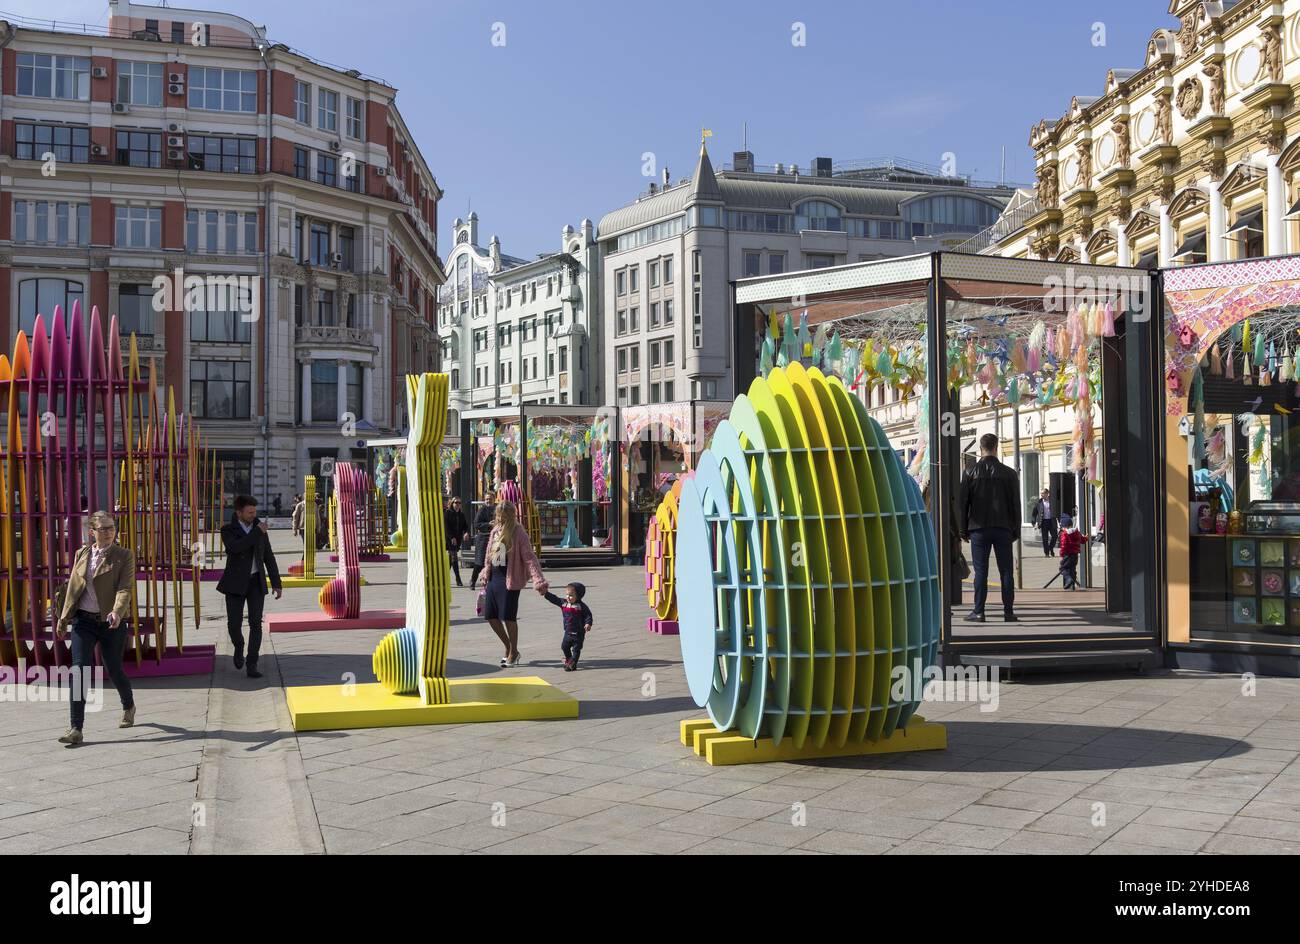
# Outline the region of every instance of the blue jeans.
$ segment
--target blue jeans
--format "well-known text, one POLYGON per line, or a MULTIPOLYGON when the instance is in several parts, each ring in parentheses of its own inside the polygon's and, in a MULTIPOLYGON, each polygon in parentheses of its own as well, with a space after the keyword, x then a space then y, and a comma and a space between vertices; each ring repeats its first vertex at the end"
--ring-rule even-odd
MULTIPOLYGON (((93 665, 95 644, 100 644, 104 668, 116 687, 124 710, 132 708, 134 704, 131 684, 122 667, 123 654, 128 632, 124 622, 112 629, 105 623, 79 613, 74 619, 72 627, 72 660, 74 669, 82 673, 82 681, 89 682, 89 673, 93 665)), ((81 729, 84 721, 86 689, 74 687, 70 711, 71 727, 81 729)))
POLYGON ((999 573, 1004 614, 1012 614, 1014 605, 1013 534, 1009 529, 993 527, 971 530, 970 537, 972 552, 972 565, 974 573, 974 613, 983 614, 988 590, 988 577, 990 552, 995 552, 999 573))

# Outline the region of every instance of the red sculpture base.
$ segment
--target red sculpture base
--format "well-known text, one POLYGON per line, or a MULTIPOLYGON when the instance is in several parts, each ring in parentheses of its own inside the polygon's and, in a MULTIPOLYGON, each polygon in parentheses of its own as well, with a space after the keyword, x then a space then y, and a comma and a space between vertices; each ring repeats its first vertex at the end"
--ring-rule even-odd
POLYGON ((661 635, 679 635, 679 625, 677 620, 662 620, 652 617, 647 619, 647 629, 649 632, 661 635))
MULTIPOLYGON (((360 553, 358 560, 363 563, 370 562, 388 562, 392 559, 390 555, 382 553, 360 553)), ((331 562, 338 563, 338 555, 334 554, 329 557, 331 562)))
POLYGON ((267 615, 264 619, 267 632, 292 632, 402 628, 406 625, 405 610, 382 610, 362 611, 356 619, 332 619, 320 611, 293 612, 267 615))

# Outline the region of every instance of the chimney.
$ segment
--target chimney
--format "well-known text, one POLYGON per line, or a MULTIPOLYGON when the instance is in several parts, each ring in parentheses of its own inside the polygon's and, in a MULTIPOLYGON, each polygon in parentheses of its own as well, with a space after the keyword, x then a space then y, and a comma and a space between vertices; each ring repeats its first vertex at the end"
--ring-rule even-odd
POLYGON ((813 176, 829 178, 832 176, 832 159, 828 157, 815 157, 811 163, 813 176))
POLYGON ((781 162, 777 162, 775 166, 775 175, 782 175, 784 172, 784 166, 781 162))
POLYGON ((666 189, 670 187, 670 173, 668 167, 665 165, 662 172, 663 187, 666 189))
POLYGON ((752 173, 754 166, 753 153, 746 150, 733 152, 733 168, 736 172, 745 173, 752 173))

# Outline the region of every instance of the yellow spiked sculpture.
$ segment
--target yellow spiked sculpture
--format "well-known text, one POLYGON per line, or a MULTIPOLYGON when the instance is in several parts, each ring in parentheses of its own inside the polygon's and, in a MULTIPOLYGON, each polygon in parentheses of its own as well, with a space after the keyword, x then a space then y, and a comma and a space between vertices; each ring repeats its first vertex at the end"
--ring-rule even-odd
POLYGON ((406 626, 383 637, 372 658, 377 683, 351 686, 305 686, 285 689, 295 730, 306 730, 576 717, 579 703, 539 677, 510 677, 452 681, 445 676, 450 626, 450 576, 446 558, 438 453, 447 419, 448 375, 428 373, 408 378, 408 413, 412 418, 406 454, 407 516, 405 531, 408 566, 406 626))

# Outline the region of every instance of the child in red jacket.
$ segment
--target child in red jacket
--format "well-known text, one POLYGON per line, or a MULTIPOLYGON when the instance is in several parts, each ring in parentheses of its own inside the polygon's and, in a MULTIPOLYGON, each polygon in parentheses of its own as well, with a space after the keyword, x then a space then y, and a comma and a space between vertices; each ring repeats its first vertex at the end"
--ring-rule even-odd
POLYGON ((1078 590, 1077 573, 1078 557, 1086 545, 1087 537, 1074 527, 1071 515, 1061 514, 1059 521, 1061 529, 1060 536, 1060 558, 1059 571, 1063 579, 1063 589, 1078 590))

